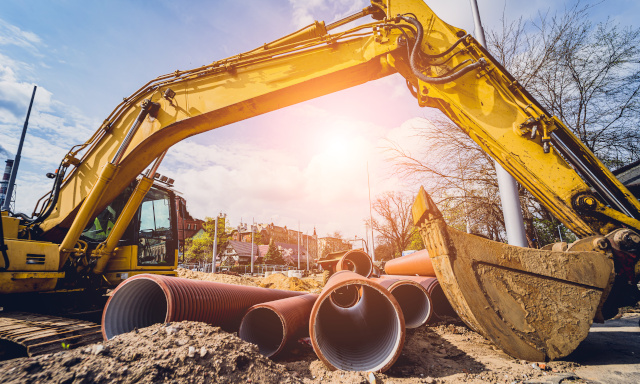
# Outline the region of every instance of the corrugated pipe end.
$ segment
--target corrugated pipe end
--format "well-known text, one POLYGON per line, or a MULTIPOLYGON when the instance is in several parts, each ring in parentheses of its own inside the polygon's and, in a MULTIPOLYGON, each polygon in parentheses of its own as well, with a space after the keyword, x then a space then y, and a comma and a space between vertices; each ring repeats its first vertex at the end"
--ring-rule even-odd
POLYGON ((271 357, 281 351, 284 346, 286 340, 285 333, 285 325, 279 314, 270 308, 260 307, 256 308, 252 308, 244 317, 240 326, 238 337, 246 341, 257 345, 261 354, 267 357, 271 357))
POLYGON ((268 357, 273 357, 283 351, 286 346, 301 337, 308 336, 309 322, 310 313, 318 295, 314 294, 307 294, 299 296, 291 297, 259 304, 250 308, 244 316, 241 322, 238 335, 242 339, 258 346, 260 353, 268 357))
POLYGON ((456 318, 458 316, 445 295, 441 286, 437 280, 430 285, 430 289, 428 289, 431 299, 434 313, 436 317, 443 320, 447 317, 452 317, 456 318))
POLYGON ((168 309, 168 300, 162 287, 155 281, 151 279, 143 277, 139 277, 135 279, 125 281, 118 288, 118 295, 112 295, 107 303, 102 318, 102 332, 104 340, 108 340, 120 334, 130 332, 137 328, 142 328, 150 326, 154 324, 164 322, 167 317, 168 309))
POLYGON ((383 287, 372 281, 349 271, 343 271, 332 277, 316 302, 311 313, 309 330, 313 347, 316 353, 326 366, 333 370, 360 371, 376 371, 383 372, 390 368, 399 356, 404 343, 405 333, 404 317, 396 299, 383 287), (342 291, 347 299, 336 304, 335 291, 342 291))
POLYGON ((372 260, 369 255, 365 252, 360 250, 351 250, 344 255, 338 262, 336 265, 336 271, 351 271, 365 277, 369 277, 373 272, 373 264, 372 260))
POLYGON ((408 280, 401 280, 391 285, 388 289, 397 300, 403 312, 406 328, 417 328, 427 323, 432 318, 432 308, 431 299, 428 292, 423 286, 416 282, 408 280))

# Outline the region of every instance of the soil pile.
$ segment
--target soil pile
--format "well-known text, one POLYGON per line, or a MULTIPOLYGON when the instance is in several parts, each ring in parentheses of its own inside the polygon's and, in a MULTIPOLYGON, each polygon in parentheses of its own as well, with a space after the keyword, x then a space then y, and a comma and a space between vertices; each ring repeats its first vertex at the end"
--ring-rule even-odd
POLYGON ((302 381, 284 368, 260 354, 257 347, 242 341, 238 337, 202 323, 192 322, 178 322, 165 324, 158 324, 130 333, 120 335, 106 342, 59 353, 28 358, 23 358, 0 362, 0 383, 33 383, 37 382, 70 383, 153 383, 157 382, 194 383, 301 383, 302 381))
POLYGON ((196 271, 182 268, 176 269, 177 277, 200 280, 210 281, 231 284, 258 287, 260 279, 247 276, 238 276, 221 273, 215 273, 215 274, 196 271))
POLYGON ((280 273, 276 273, 262 279, 261 278, 260 287, 275 289, 295 291, 303 291, 313 293, 320 293, 323 287, 322 283, 314 278, 306 278, 302 279, 295 277, 287 277, 280 273))
MULTIPOLYGON (((408 330, 403 353, 394 366, 385 373, 330 371, 319 361, 310 345, 302 339, 294 348, 274 362, 259 354, 257 347, 215 327, 195 322, 179 322, 157 325, 118 336, 109 341, 69 351, 29 358, 21 358, 0 362, 0 383, 135 383, 165 382, 170 383, 248 383, 363 384, 473 383, 591 383, 598 382, 580 378, 584 366, 572 361, 557 361, 544 364, 517 360, 506 355, 476 333, 461 325, 448 324, 408 330)), ((601 382, 638 382, 632 380, 601 382)), ((638 316, 631 318, 637 325, 638 316)), ((597 369, 608 370, 606 365, 597 369)))

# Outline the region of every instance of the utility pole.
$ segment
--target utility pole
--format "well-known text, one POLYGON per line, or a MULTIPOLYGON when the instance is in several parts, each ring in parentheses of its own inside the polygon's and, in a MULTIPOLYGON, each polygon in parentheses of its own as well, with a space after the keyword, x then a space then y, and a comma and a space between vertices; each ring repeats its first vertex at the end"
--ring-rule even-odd
MULTIPOLYGON (((516 181, 498 162, 494 160, 504 216, 505 227, 509 244, 524 247, 528 247, 528 243, 526 237, 522 212, 516 181)), ((486 47, 485 37, 481 22, 477 4, 477 0, 470 0, 478 42, 483 46, 486 47)))
POLYGON ((212 267, 212 273, 216 273, 216 258, 217 252, 218 232, 218 219, 219 215, 215 219, 215 224, 214 237, 213 246, 212 267))
POLYGON ((373 227, 372 212, 371 195, 370 182, 368 163, 368 160, 367 162, 367 176, 368 184, 369 202, 370 214, 371 236, 372 236, 371 241, 372 246, 371 251, 371 253, 372 261, 375 262, 375 254, 374 233, 373 227))
POLYGON ((255 226, 253 223, 251 226, 251 276, 253 276, 254 272, 254 234, 255 226))
POLYGON ((300 223, 298 220, 297 242, 298 251, 297 254, 297 259, 298 263, 297 264, 297 269, 300 270, 300 223))
POLYGON ((36 92, 37 86, 34 85, 33 92, 24 124, 18 148, 12 169, 6 193, 4 205, 1 210, 9 211, 10 204, 12 196, 18 169, 21 157, 21 154, 26 134, 29 119, 32 107, 36 92))

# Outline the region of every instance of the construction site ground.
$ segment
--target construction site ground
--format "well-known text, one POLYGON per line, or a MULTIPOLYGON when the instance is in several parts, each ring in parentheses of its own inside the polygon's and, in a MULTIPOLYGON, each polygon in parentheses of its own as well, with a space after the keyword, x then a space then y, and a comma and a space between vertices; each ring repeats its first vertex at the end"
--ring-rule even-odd
MULTIPOLYGON (((373 378, 377 383, 628 383, 640 383, 640 307, 636 306, 620 317, 592 327, 590 334, 574 353, 564 359, 544 364, 518 360, 510 357, 459 322, 434 324, 408 331, 402 355, 391 369, 384 373, 328 371, 319 360, 307 340, 302 339, 287 353, 271 360, 260 355, 256 347, 219 328, 196 322, 181 322, 156 325, 118 336, 109 341, 53 354, 8 360, 0 363, 0 383, 132 383, 137 382, 216 383, 371 383, 373 378)), ((319 276, 303 279, 287 278, 277 273, 264 279, 178 270, 181 277, 282 289, 318 292, 323 288, 319 276)))

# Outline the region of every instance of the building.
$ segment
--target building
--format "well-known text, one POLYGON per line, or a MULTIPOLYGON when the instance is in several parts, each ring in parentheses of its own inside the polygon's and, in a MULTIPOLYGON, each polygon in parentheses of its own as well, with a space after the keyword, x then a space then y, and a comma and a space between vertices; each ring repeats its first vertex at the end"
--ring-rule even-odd
POLYGON ((318 239, 318 250, 319 250, 318 254, 321 258, 325 257, 329 253, 344 250, 352 249, 352 245, 350 243, 343 240, 339 238, 331 237, 324 237, 318 239))
POLYGON ((250 243, 232 240, 229 240, 224 248, 220 252, 218 257, 221 265, 250 265, 252 253, 252 245, 253 249, 254 264, 261 264, 263 255, 260 254, 260 249, 258 245, 250 243))
MULTIPOLYGON (((297 254, 297 245, 299 240, 301 248, 308 250, 310 259, 317 259, 317 237, 315 229, 313 235, 308 235, 295 230, 289 229, 285 226, 277 226, 273 223, 269 224, 255 224, 255 231, 254 242, 264 245, 268 245, 271 240, 278 244, 295 244, 297 254)), ((231 240, 243 242, 251 242, 251 229, 249 224, 245 223, 241 223, 237 228, 233 230, 230 236, 231 240)))
POLYGON ((176 206, 177 228, 179 244, 180 249, 184 244, 184 240, 192 237, 201 230, 203 230, 203 224, 206 223, 202 220, 196 219, 191 216, 186 208, 186 200, 180 196, 176 196, 177 208, 176 206))
MULTIPOLYGON (((304 246, 300 245, 300 253, 298 253, 298 244, 287 243, 277 242, 273 242, 278 248, 281 253, 284 260, 288 265, 296 266, 297 268, 298 263, 298 259, 300 259, 300 267, 306 267, 307 257, 307 250, 304 246)), ((312 266, 314 261, 310 254, 309 257, 309 265, 312 266)))

